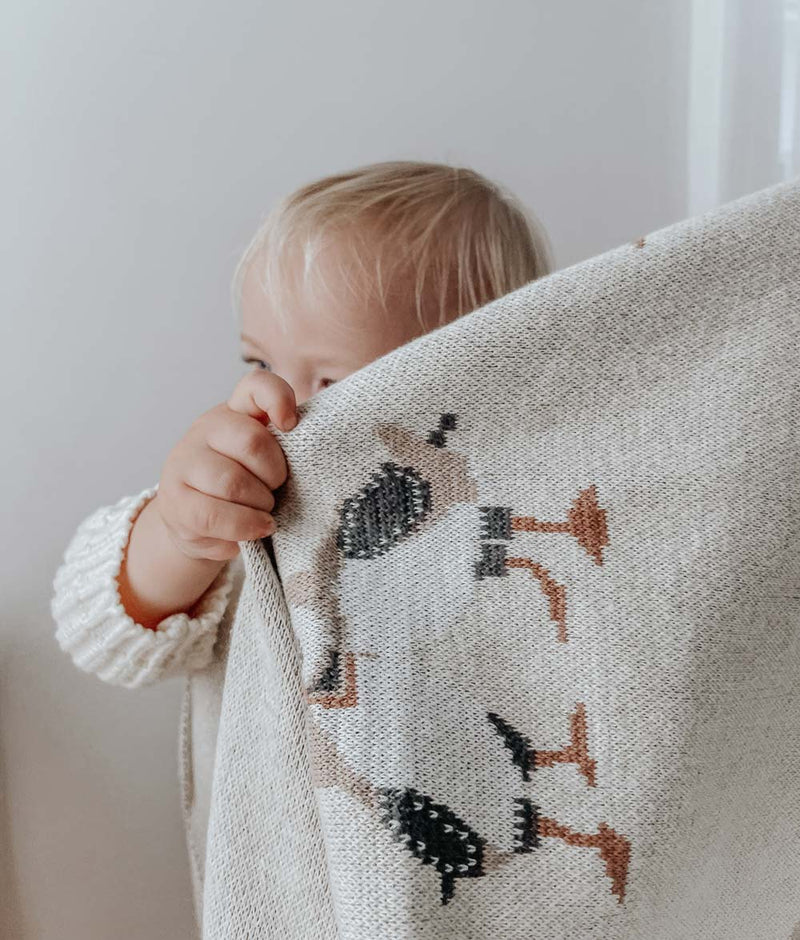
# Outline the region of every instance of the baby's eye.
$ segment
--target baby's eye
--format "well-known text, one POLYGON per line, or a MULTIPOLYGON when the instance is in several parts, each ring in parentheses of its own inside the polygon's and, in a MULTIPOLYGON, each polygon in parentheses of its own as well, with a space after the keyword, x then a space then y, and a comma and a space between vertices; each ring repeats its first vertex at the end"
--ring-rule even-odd
POLYGON ((252 363, 258 365, 259 369, 271 371, 270 366, 265 362, 261 360, 254 358, 243 358, 243 362, 250 364, 252 363))
POLYGON ((332 384, 337 380, 327 378, 320 379, 320 384, 321 388, 325 388, 332 384))

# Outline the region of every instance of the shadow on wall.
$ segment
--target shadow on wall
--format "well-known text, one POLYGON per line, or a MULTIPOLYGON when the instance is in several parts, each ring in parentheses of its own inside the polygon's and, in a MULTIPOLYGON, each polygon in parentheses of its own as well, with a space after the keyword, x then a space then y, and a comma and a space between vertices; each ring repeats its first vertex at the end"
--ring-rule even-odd
MULTIPOLYGON (((2 748, 2 738, 0 738, 0 937, 23 937, 23 928, 16 870, 13 863, 11 822, 9 811, 5 753, 2 748)), ((0 663, 0 703, 3 699, 2 690, 8 687, 3 677, 8 660, 4 655, 0 663)))

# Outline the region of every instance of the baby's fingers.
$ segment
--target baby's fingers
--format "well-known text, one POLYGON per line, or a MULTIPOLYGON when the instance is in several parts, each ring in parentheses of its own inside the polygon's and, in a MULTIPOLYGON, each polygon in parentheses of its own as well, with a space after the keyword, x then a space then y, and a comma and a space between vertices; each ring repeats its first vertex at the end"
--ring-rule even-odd
POLYGON ((269 487, 240 463, 208 447, 202 453, 202 459, 195 459, 185 468, 183 482, 196 490, 211 496, 244 506, 269 512, 273 510, 275 503, 274 495, 269 487))
POLYGON ((223 561, 227 561, 237 556, 240 552, 239 546, 237 542, 228 542, 217 539, 204 538, 193 540, 191 548, 187 553, 192 557, 198 557, 212 560, 223 561))
POLYGON ((259 419, 266 417, 283 431, 290 431, 297 424, 296 399, 293 389, 284 379, 273 373, 255 370, 246 374, 238 383, 227 404, 230 409, 259 419))
POLYGON ((253 540, 262 538, 273 533, 276 527, 274 519, 270 513, 244 506, 205 494, 185 483, 182 484, 181 505, 175 525, 183 538, 210 538, 236 542, 253 540))
MULTIPOLYGON (((277 489, 286 480, 288 469, 284 453, 276 437, 261 423, 231 409, 225 404, 211 411, 202 431, 204 446, 242 466, 271 490, 277 489)), ((198 462, 197 456, 192 455, 192 463, 198 462)), ((212 495, 223 495, 211 490, 212 495)), ((265 509, 258 503, 249 503, 265 509)), ((240 498, 235 502, 244 502, 240 498)), ((187 479, 185 470, 183 478, 187 479)), ((205 490, 203 486, 196 487, 205 490)))

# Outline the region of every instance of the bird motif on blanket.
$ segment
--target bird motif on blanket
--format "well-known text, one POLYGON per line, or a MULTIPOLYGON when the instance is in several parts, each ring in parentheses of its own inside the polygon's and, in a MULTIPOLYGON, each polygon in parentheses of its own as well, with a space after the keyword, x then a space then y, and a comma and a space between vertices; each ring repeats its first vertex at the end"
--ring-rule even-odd
MULTIPOLYGON (((357 493, 340 501, 337 521, 315 549, 309 570, 293 574, 286 583, 286 599, 295 607, 307 606, 318 614, 328 633, 327 654, 307 692, 307 701, 328 708, 352 708, 357 702, 356 654, 348 643, 348 622, 341 605, 341 589, 348 566, 375 560, 440 523, 454 506, 473 506, 478 514, 478 555, 473 562, 471 582, 508 575, 513 570, 528 571, 547 600, 549 619, 555 624, 557 642, 567 643, 567 590, 544 566, 531 557, 509 553, 509 544, 525 532, 562 533, 571 535, 596 565, 602 565, 604 548, 609 544, 605 511, 598 504, 595 485, 581 490, 562 521, 545 521, 534 516, 514 513, 510 507, 477 505, 478 481, 471 475, 466 457, 446 447, 446 434, 456 428, 456 415, 442 414, 437 428, 423 438, 395 424, 381 424, 374 429, 394 459, 384 461, 357 493)), ((438 606, 451 617, 471 599, 467 595, 438 606)))
MULTIPOLYGON (((365 606, 371 619, 381 624, 383 639, 391 638, 395 591, 402 590, 400 555, 410 541, 419 547, 429 532, 441 530, 444 542, 466 532, 475 538, 476 553, 467 559, 457 552, 461 570, 453 576, 453 558, 440 560, 447 567, 428 573, 437 590, 434 603, 424 605, 427 630, 434 631, 457 619, 481 580, 526 570, 544 597, 557 643, 567 643, 567 589, 542 563, 520 552, 509 552, 512 543, 529 532, 571 535, 595 565, 603 565, 603 551, 609 544, 605 510, 600 507, 595 485, 581 489, 562 520, 550 521, 513 511, 511 507, 478 505, 478 486, 465 456, 448 447, 448 435, 456 429, 456 415, 446 412, 425 437, 394 424, 380 424, 374 429, 389 454, 357 492, 339 501, 335 522, 316 545, 308 569, 291 575, 284 584, 289 604, 312 610, 322 625, 327 645, 305 689, 306 702, 325 711, 355 709, 359 702, 358 657, 372 655, 354 641, 358 609, 365 606), (466 530, 453 523, 463 522, 464 509, 469 523, 466 530)), ((517 855, 533 852, 547 838, 562 839, 567 845, 597 849, 604 864, 614 895, 623 902, 630 852, 630 841, 602 821, 595 832, 580 832, 544 814, 529 795, 517 796, 507 811, 514 817, 512 847, 495 845, 445 803, 409 785, 378 786, 351 767, 320 723, 308 722, 316 787, 338 786, 363 803, 409 854, 436 872, 440 878, 442 905, 454 898, 456 881, 494 872, 517 855)), ((571 744, 556 750, 536 749, 500 715, 490 711, 485 716, 507 749, 524 782, 531 781, 531 771, 559 763, 575 763, 589 786, 596 786, 596 762, 589 756, 585 707, 580 702, 570 719, 571 744)), ((424 593, 424 586, 415 580, 414 593, 424 593)))

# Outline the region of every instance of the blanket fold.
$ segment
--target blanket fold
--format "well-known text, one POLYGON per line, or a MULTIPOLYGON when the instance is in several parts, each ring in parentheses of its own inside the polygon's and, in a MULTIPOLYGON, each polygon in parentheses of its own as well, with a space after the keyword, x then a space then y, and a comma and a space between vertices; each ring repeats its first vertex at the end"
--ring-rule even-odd
POLYGON ((297 429, 277 434, 291 469, 276 510, 275 567, 262 542, 241 543, 246 576, 227 660, 240 678, 225 687, 220 718, 205 877, 204 937, 344 938, 348 940, 564 937, 787 940, 800 919, 800 219, 800 181, 771 187, 536 281, 379 359, 303 405, 297 429))

